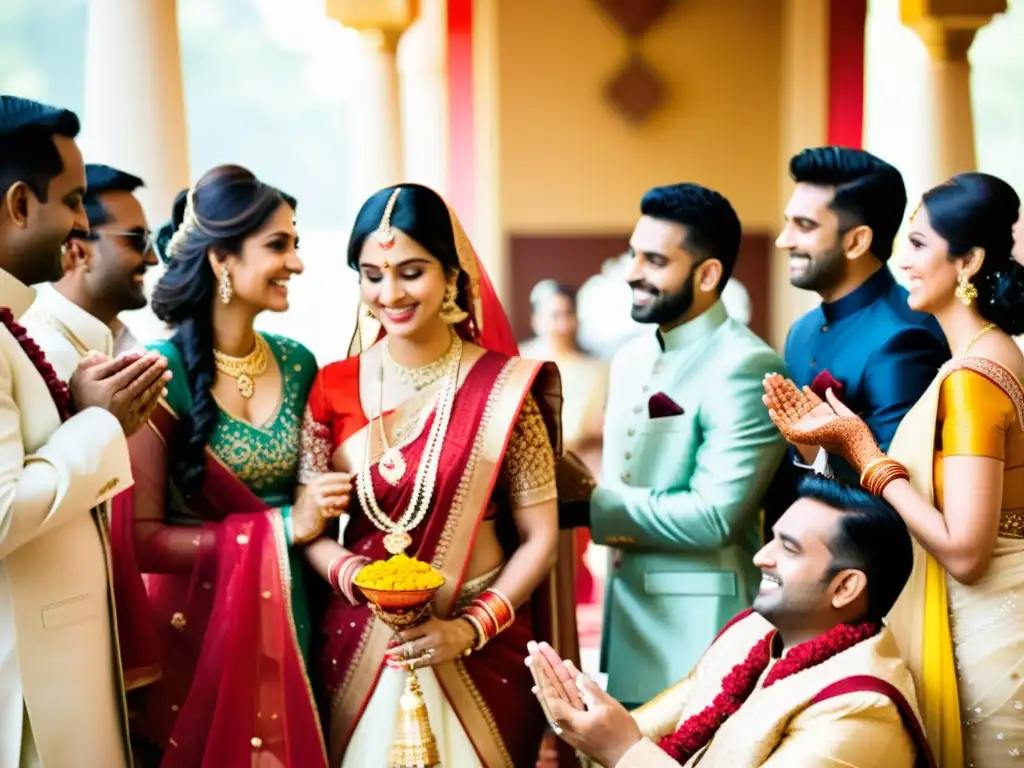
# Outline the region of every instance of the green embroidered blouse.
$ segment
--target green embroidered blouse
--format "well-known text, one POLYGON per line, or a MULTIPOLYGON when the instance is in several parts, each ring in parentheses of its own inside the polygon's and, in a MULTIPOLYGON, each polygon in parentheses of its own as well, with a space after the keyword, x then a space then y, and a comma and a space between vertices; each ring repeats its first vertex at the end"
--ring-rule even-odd
MULTIPOLYGON (((256 426, 232 416, 221 409, 209 442, 211 451, 267 506, 280 509, 282 516, 288 521, 297 481, 300 429, 308 393, 318 370, 314 355, 305 347, 292 339, 263 332, 281 372, 283 393, 278 410, 263 426, 256 426)), ((293 611, 300 647, 307 662, 311 629, 303 573, 304 563, 301 554, 293 548, 289 553, 293 611)), ((177 348, 168 340, 161 340, 148 346, 166 357, 173 375, 168 385, 167 402, 179 413, 189 411, 192 400, 183 361, 177 348)), ((178 492, 169 484, 169 496, 166 506, 167 523, 183 525, 196 525, 201 523, 182 506, 178 492)))

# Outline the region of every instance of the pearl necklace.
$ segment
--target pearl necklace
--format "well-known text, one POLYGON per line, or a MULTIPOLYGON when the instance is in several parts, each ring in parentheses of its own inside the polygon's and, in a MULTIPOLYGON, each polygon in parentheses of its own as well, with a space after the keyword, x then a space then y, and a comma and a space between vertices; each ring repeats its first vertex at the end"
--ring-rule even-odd
MULTIPOLYGON (((371 470, 371 432, 367 431, 364 462, 359 474, 357 492, 363 509, 374 526, 386 534, 384 538, 385 549, 392 555, 403 553, 411 544, 413 539, 408 532, 421 524, 429 510, 436 481, 440 457, 457 390, 463 345, 459 336, 453 336, 452 346, 442 359, 446 360, 445 381, 438 395, 434 417, 418 467, 409 506, 396 523, 380 509, 373 490, 371 470)), ((394 485, 405 473, 405 463, 399 448, 389 446, 384 435, 382 404, 376 417, 384 442, 385 450, 377 467, 386 481, 394 485)), ((382 360, 381 373, 381 400, 383 400, 384 368, 382 360)))

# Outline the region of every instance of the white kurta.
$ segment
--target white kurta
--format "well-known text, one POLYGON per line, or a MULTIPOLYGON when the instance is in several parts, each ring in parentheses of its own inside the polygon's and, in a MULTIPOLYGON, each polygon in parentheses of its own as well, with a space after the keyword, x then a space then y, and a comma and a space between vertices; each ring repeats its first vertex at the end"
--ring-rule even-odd
MULTIPOLYGON (((92 510, 132 484, 127 443, 117 419, 102 409, 88 408, 62 424, 53 399, 39 371, 9 331, 0 326, 0 767, 13 768, 24 759, 52 766, 100 765, 115 768, 127 764, 126 719, 120 678, 105 536, 92 510), (25 712, 31 720, 31 731, 26 727, 25 712)), ((0 306, 8 306, 17 319, 32 301, 33 291, 0 269, 0 306)))
POLYGON ((96 351, 111 357, 139 349, 139 344, 126 325, 118 323, 116 331, 77 305, 62 294, 50 283, 42 283, 35 286, 36 298, 21 320, 32 338, 45 352, 48 360, 62 379, 68 381, 82 358, 90 351, 96 351))

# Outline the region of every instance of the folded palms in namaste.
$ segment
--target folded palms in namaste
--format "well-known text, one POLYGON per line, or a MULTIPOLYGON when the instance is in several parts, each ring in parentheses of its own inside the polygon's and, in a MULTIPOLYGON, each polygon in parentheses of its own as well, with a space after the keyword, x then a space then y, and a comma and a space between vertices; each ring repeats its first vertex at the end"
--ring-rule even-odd
POLYGON ((768 375, 763 382, 765 394, 762 399, 769 410, 770 417, 788 441, 795 444, 820 446, 829 451, 840 455, 860 470, 881 453, 867 425, 837 398, 830 388, 826 393, 825 402, 807 387, 800 389, 790 380, 776 373, 768 375))

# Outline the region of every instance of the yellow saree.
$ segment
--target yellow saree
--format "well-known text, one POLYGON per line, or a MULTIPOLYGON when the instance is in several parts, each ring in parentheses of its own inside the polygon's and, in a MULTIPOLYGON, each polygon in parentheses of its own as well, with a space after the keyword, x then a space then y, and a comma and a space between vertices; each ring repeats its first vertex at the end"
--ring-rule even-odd
MULTIPOLYGON (((914 567, 911 577, 887 620, 914 677, 919 706, 938 767, 959 768, 973 755, 996 754, 1012 759, 1020 728, 1002 727, 1000 711, 1011 711, 1021 697, 1018 674, 1014 688, 1014 668, 1024 666, 1021 656, 1024 645, 1024 618, 1019 611, 1004 610, 1016 587, 1024 586, 1024 542, 1005 526, 1014 514, 1005 508, 1007 499, 1017 495, 1012 485, 1024 481, 1024 477, 1008 466, 1003 492, 1004 508, 997 545, 985 576, 973 585, 962 585, 948 577, 943 567, 914 541, 914 567), (1002 641, 986 640, 982 632, 997 630, 1002 641), (969 727, 970 737, 965 745, 963 724, 969 727), (991 751, 980 742, 992 742, 991 751)), ((981 376, 1008 397, 1016 414, 1011 428, 1019 432, 1024 412, 1024 391, 1015 376, 1000 365, 981 357, 964 357, 951 359, 939 372, 930 387, 902 421, 888 454, 908 467, 914 489, 937 506, 935 474, 937 451, 942 449, 938 428, 944 381, 956 371, 968 370, 981 376)), ((993 765, 991 757, 976 764, 993 765)))

